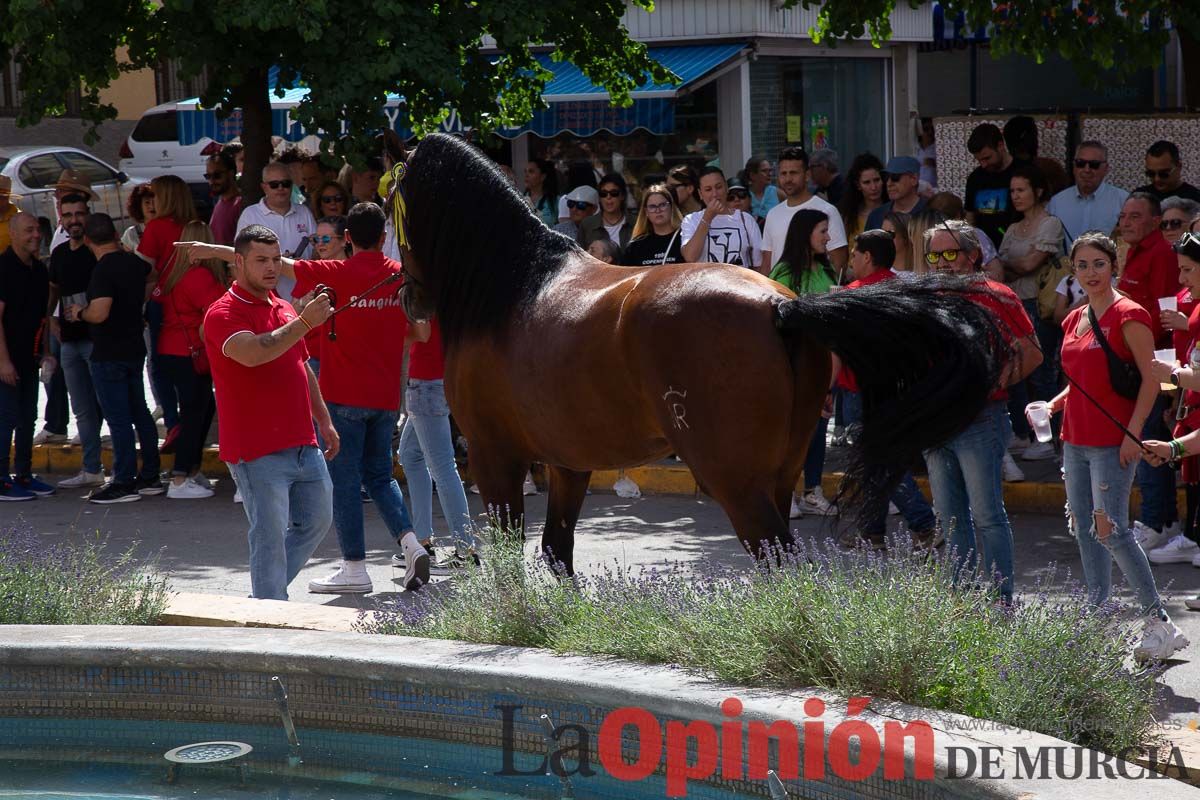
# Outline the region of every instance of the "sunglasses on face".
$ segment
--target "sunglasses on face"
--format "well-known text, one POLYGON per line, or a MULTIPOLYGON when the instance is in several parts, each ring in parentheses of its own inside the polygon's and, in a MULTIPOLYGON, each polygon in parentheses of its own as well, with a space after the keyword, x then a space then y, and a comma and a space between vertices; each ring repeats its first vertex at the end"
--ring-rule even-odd
POLYGON ((669 203, 664 202, 660 203, 648 203, 645 207, 648 212, 656 213, 667 210, 671 207, 669 203))
POLYGON ((341 203, 345 201, 345 196, 340 194, 336 195, 321 196, 320 202, 325 203, 341 203))
POLYGON ((209 181, 224 178, 228 173, 223 171, 219 172, 206 173, 203 175, 204 179, 209 181))
POLYGON ((1074 166, 1079 169, 1085 169, 1098 170, 1107 162, 1103 160, 1080 159, 1078 158, 1074 160, 1074 166))
POLYGON ((1175 219, 1163 219, 1160 224, 1160 229, 1165 231, 1168 230, 1176 230, 1181 228, 1185 225, 1185 220, 1175 219))
POLYGON ((309 241, 314 245, 323 244, 328 244, 336 238, 341 238, 328 235, 317 235, 315 234, 308 237, 309 241))
POLYGON ((935 265, 941 260, 951 263, 956 261, 961 251, 957 249, 939 251, 931 251, 924 256, 928 265, 935 265))
POLYGON ((584 201, 567 200, 566 205, 568 209, 576 210, 585 210, 592 207, 591 203, 584 201))
POLYGON ((618 190, 600 190, 598 194, 600 198, 618 198, 621 196, 621 192, 618 190))
POLYGON ((282 188, 291 189, 293 185, 292 180, 288 179, 278 180, 267 181, 266 184, 270 189, 278 189, 282 188))
POLYGON ((727 193, 727 200, 741 199, 745 199, 749 197, 748 192, 741 190, 733 190, 727 193))
POLYGON ((899 182, 906 174, 887 174, 886 177, 886 181, 890 183, 899 182))
POLYGON ((1152 180, 1156 178, 1160 180, 1165 180, 1169 178, 1173 172, 1173 168, 1154 170, 1150 169, 1145 170, 1145 174, 1146 178, 1152 180))

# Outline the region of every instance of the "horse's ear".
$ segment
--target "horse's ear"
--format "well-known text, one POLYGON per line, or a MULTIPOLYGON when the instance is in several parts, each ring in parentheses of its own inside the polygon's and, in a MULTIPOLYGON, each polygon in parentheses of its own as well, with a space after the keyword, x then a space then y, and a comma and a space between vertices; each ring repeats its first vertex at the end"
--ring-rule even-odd
POLYGON ((382 155, 386 155, 390 159, 393 164, 398 163, 406 162, 408 157, 408 151, 404 142, 394 130, 390 129, 384 129, 382 136, 382 155))

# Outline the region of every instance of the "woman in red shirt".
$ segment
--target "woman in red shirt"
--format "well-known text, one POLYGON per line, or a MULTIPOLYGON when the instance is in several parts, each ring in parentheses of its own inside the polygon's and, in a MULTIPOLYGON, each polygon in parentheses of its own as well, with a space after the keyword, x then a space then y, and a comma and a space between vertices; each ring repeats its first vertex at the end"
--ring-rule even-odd
POLYGON ((1078 545, 1091 602, 1103 604, 1111 593, 1111 564, 1115 558, 1147 618, 1135 656, 1140 659, 1165 659, 1188 643, 1166 614, 1147 559, 1129 527, 1130 493, 1142 447, 1103 414, 1105 410, 1132 431, 1141 430, 1159 392, 1150 372, 1154 346, 1151 317, 1139 304, 1115 291, 1112 284, 1117 254, 1115 242, 1096 230, 1076 238, 1070 254, 1074 273, 1089 302, 1071 312, 1063 322, 1062 369, 1069 379, 1068 386, 1050 402, 1052 414, 1062 410, 1063 472, 1067 493, 1070 527, 1078 545), (1136 398, 1125 397, 1114 389, 1102 336, 1120 361, 1135 364, 1142 380, 1136 398))
POLYGON ((168 433, 160 450, 164 453, 171 452, 181 432, 179 425, 178 399, 171 381, 165 376, 158 354, 158 340, 163 322, 163 308, 160 302, 163 276, 173 261, 176 241, 180 241, 184 224, 198 218, 188 185, 176 175, 162 175, 150 181, 154 199, 155 217, 147 222, 135 252, 152 267, 147 280, 154 285, 145 311, 150 337, 148 366, 153 394, 163 413, 163 421, 168 433))
MULTIPOLYGON (((225 293, 229 283, 226 264, 220 258, 190 263, 182 257, 173 261, 157 290, 163 312, 163 322, 157 343, 157 353, 162 374, 171 385, 179 399, 180 432, 177 441, 171 482, 166 495, 171 499, 198 499, 212 497, 213 491, 199 474, 205 436, 211 425, 215 411, 212 382, 200 328, 207 308, 225 293)), ((212 242, 214 238, 208 224, 193 220, 181 228, 182 240, 212 242)))

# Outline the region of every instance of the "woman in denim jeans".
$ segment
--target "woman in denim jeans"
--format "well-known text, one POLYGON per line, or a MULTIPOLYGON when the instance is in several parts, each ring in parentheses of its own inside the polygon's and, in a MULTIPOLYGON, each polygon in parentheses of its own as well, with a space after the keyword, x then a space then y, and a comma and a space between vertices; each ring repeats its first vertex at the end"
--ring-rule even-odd
POLYGON ((409 490, 414 530, 431 555, 435 555, 431 543, 433 535, 432 505, 433 483, 437 485, 439 502, 450 529, 454 550, 443 562, 435 562, 432 571, 444 574, 450 570, 464 566, 470 561, 476 561, 467 500, 457 468, 444 388, 444 359, 439 325, 434 319, 428 340, 412 342, 411 350, 405 399, 409 418, 400 437, 399 453, 409 490))
POLYGON ((1099 231, 1082 234, 1072 245, 1071 256, 1074 274, 1089 298, 1087 304, 1071 312, 1063 322, 1062 369, 1082 392, 1069 385, 1050 402, 1051 413, 1063 411, 1064 477, 1067 493, 1070 528, 1077 541, 1091 602, 1101 604, 1110 597, 1112 563, 1115 559, 1135 593, 1141 613, 1146 615, 1143 636, 1133 655, 1140 660, 1165 659, 1189 643, 1166 615, 1146 556, 1129 529, 1129 501, 1136 465, 1142 453, 1142 446, 1103 415, 1105 410, 1132 431, 1140 431, 1158 395, 1158 386, 1151 373, 1154 344, 1149 311, 1112 289, 1117 253, 1115 243, 1099 231), (1135 400, 1126 397, 1114 390, 1107 355, 1098 337, 1102 335, 1119 360, 1135 363, 1143 381, 1135 400), (1094 317, 1099 331, 1094 330, 1089 316, 1094 317))

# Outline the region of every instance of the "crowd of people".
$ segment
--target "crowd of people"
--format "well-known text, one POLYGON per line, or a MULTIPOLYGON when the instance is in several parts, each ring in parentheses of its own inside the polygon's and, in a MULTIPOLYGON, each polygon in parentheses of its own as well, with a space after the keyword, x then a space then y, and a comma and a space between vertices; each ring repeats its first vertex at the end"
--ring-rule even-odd
MULTIPOLYGON (((16 440, 15 460, 0 464, 0 501, 28 500, 64 488, 89 488, 93 504, 133 502, 155 493, 182 500, 214 495, 200 468, 205 438, 218 407, 220 458, 230 464, 251 528, 251 561, 256 597, 280 597, 332 520, 344 558, 336 573, 309 586, 315 592, 367 592, 361 500, 373 499, 398 543, 408 587, 424 585, 432 567, 449 570, 475 559, 465 495, 455 466, 437 327, 410 323, 390 292, 323 326, 340 298, 356 297, 401 268, 382 208, 389 168, 402 154, 384 140, 380 156, 335 172, 318 159, 287 153, 261 171, 262 200, 245 205, 239 191, 240 152, 233 145, 208 158, 206 176, 216 205, 208 223, 199 221, 185 182, 167 174, 130 193, 127 231, 88 207, 95 196, 85 178, 67 169, 55 186, 60 222, 45 266, 36 219, 10 210, 10 190, 0 183, 0 212, 12 237, 0 257, 0 441, 16 440), (76 419, 83 469, 54 487, 31 474, 31 444, 65 441, 67 399, 76 419), (398 446, 411 491, 411 513, 390 473, 406 349, 408 424, 398 446), (254 385, 291 386, 293 407, 265 418, 253 411, 254 385), (431 559, 433 483, 451 528, 451 552, 442 563, 431 559), (142 387, 143 362, 167 432, 161 445, 142 387), (112 431, 113 471, 106 478, 100 462, 102 420, 112 431), (47 385, 46 425, 35 437, 38 379, 47 385), (175 453, 170 479, 159 479, 159 454, 175 453)), ((931 548, 947 537, 971 564, 976 554, 995 573, 1002 598, 1012 595, 1012 533, 1003 504, 1002 482, 1024 480, 1016 460, 1061 460, 1084 572, 1095 603, 1108 599, 1112 557, 1123 569, 1149 619, 1143 652, 1160 655, 1183 640, 1162 609, 1149 564, 1200 561, 1200 429, 1200 309, 1190 293, 1200 282, 1200 191, 1181 180, 1182 157, 1175 143, 1156 141, 1143 156, 1148 184, 1128 192, 1107 182, 1109 151, 1101 141, 1080 142, 1069 167, 1038 154, 1037 130, 1029 117, 1015 117, 1002 128, 981 123, 965 143, 978 163, 962 196, 938 190, 931 129, 916 156, 857 155, 843 175, 836 152, 787 147, 772 161, 757 155, 732 179, 718 166, 680 164, 632 182, 599 156, 562 174, 554 161, 532 159, 523 173, 530 212, 604 263, 632 267, 712 261, 759 271, 799 294, 826 293, 939 270, 980 276, 995 313, 1010 333, 1016 358, 983 417, 953 441, 927 454, 932 506, 908 475, 891 498, 919 545, 931 548), (1031 402, 1046 404, 1059 440, 1039 433, 1024 412, 1031 402), (1142 491, 1139 517, 1130 524, 1127 509, 1134 480, 1142 491), (1176 511, 1176 464, 1188 499, 1183 520, 1176 511), (1158 390, 1166 382, 1189 389, 1179 397, 1158 390)), ((809 449, 791 516, 835 512, 820 488, 827 442, 852 441, 863 414, 853 375, 840 371, 809 449)), ((886 519, 879 518, 853 543, 883 549, 886 519)))

